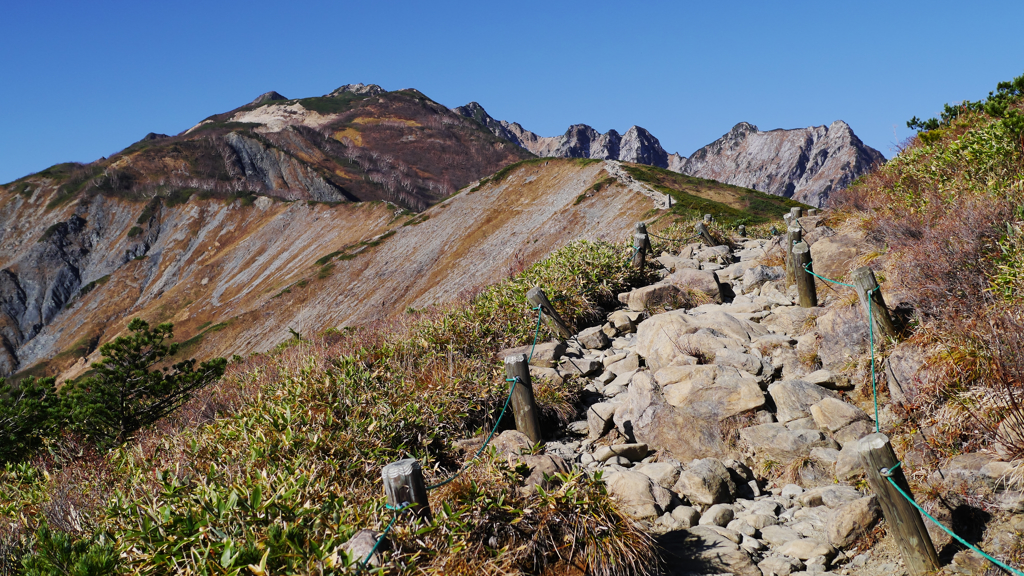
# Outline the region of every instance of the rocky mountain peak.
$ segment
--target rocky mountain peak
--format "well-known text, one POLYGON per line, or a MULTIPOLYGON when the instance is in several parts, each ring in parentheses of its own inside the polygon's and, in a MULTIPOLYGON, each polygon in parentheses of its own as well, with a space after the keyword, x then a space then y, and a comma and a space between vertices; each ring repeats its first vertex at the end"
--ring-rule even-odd
POLYGON ((381 86, 374 84, 369 84, 355 83, 353 84, 347 84, 340 87, 328 94, 329 97, 336 97, 346 93, 361 94, 367 94, 373 96, 386 92, 381 86))
POLYGON ((668 155, 661 145, 657 138, 645 129, 634 125, 626 133, 621 139, 619 160, 656 166, 663 168, 668 168, 668 155))
POLYGON ((270 91, 260 95, 250 103, 249 102, 249 106, 259 105, 267 102, 274 101, 287 100, 287 98, 279 93, 275 91, 270 91))
POLYGON ((695 152, 682 166, 681 173, 750 188, 794 199, 813 206, 822 206, 833 191, 844 188, 875 165, 886 160, 881 153, 864 144, 844 121, 838 120, 829 125, 789 130, 780 129, 763 132, 750 123, 740 122, 719 139, 695 152))

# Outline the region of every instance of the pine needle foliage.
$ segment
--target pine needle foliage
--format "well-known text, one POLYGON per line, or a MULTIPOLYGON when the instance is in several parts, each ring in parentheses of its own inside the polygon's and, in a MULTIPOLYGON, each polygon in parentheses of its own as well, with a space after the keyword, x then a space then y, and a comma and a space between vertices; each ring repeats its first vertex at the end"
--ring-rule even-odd
POLYGON ((197 367, 194 359, 183 360, 170 366, 157 367, 168 357, 177 354, 179 343, 166 344, 165 341, 173 336, 173 327, 169 322, 152 327, 142 319, 135 318, 128 325, 131 335, 119 337, 101 346, 102 360, 92 365, 95 375, 77 381, 66 388, 65 404, 72 429, 82 434, 101 445, 109 445, 122 442, 132 433, 157 421, 173 411, 190 398, 193 392, 204 387, 222 376, 226 366, 226 359, 218 358, 204 362, 197 367))

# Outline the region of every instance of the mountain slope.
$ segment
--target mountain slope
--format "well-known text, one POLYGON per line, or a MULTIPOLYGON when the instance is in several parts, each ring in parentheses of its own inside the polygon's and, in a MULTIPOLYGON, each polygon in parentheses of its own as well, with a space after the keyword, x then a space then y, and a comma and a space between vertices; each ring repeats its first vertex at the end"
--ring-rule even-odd
POLYGON ((447 302, 488 284, 578 238, 617 240, 630 236, 634 222, 657 215, 667 191, 680 190, 672 214, 681 215, 681 198, 711 197, 698 208, 728 219, 744 211, 751 193, 764 198, 759 206, 777 217, 788 210, 788 203, 756 192, 669 173, 680 182, 629 176, 634 170, 656 168, 591 160, 535 159, 511 166, 417 215, 380 202, 321 204, 282 201, 266 195, 225 200, 198 196, 177 203, 159 199, 146 204, 106 195, 85 196, 51 211, 45 207, 59 192, 3 193, 0 214, 10 230, 3 239, 1 318, 4 342, 2 371, 62 372, 91 353, 122 330, 132 317, 174 322, 179 338, 190 338, 189 353, 202 358, 266 350, 289 337, 289 328, 305 334, 334 326, 365 324, 407 310, 447 302))
POLYGON ((789 130, 759 131, 756 126, 743 122, 738 124, 723 137, 692 154, 680 168, 683 173, 746 187, 794 199, 813 206, 823 206, 831 193, 847 186, 854 180, 885 160, 881 153, 863 144, 844 121, 835 121, 829 127, 822 126, 789 130))

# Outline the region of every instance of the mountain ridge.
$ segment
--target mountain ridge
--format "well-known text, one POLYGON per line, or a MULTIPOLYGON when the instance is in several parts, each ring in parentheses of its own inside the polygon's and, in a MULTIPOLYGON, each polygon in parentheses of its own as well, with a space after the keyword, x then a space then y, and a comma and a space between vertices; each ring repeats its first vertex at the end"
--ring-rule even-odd
POLYGON ((614 128, 603 134, 585 124, 572 124, 562 136, 547 137, 531 132, 518 123, 493 119, 477 101, 451 109, 456 113, 475 120, 498 137, 506 139, 538 156, 554 157, 610 159, 651 165, 677 172, 750 188, 794 199, 813 206, 823 207, 832 191, 844 188, 854 180, 885 160, 882 154, 862 142, 844 121, 838 120, 827 126, 761 131, 751 123, 741 122, 720 138, 696 151, 689 157, 665 151, 657 138, 646 129, 634 125, 622 136, 614 128))

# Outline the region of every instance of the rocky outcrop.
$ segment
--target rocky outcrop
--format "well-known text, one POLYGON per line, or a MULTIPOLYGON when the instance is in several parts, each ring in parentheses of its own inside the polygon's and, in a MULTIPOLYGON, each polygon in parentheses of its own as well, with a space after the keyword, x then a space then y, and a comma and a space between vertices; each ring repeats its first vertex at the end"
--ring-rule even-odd
POLYGON ((832 192, 844 188, 858 177, 885 160, 881 153, 864 144, 844 121, 835 121, 829 126, 820 126, 801 129, 761 131, 754 125, 744 122, 739 123, 720 139, 700 149, 688 158, 679 172, 690 175, 754 189, 794 199, 813 206, 823 206, 832 192))
POLYGON ((374 84, 370 84, 366 85, 361 83, 357 83, 353 84, 347 84, 340 87, 328 94, 329 97, 336 97, 348 93, 360 95, 369 95, 374 96, 386 92, 381 86, 374 84))
POLYGON ((260 95, 249 104, 249 106, 255 106, 269 102, 276 101, 287 100, 287 98, 280 94, 275 91, 270 91, 260 95))
POLYGON ((656 137, 644 128, 633 126, 622 136, 614 129, 602 134, 586 124, 571 125, 563 135, 555 137, 541 137, 518 124, 494 119, 476 101, 466 105, 451 109, 456 113, 475 120, 498 137, 508 140, 538 156, 544 157, 587 158, 633 162, 665 168, 669 167, 669 157, 656 137))
POLYGON ((354 199, 338 187, 320 177, 314 168, 302 162, 280 149, 268 146, 258 139, 235 132, 225 135, 225 141, 237 155, 237 161, 246 178, 258 182, 269 190, 277 192, 276 196, 289 200, 299 199, 330 202, 340 202, 354 199))

